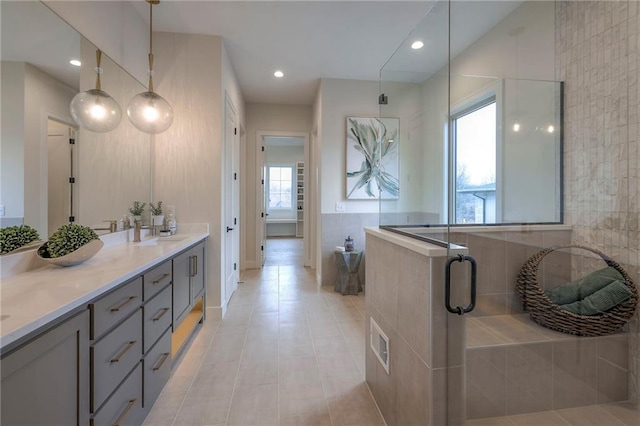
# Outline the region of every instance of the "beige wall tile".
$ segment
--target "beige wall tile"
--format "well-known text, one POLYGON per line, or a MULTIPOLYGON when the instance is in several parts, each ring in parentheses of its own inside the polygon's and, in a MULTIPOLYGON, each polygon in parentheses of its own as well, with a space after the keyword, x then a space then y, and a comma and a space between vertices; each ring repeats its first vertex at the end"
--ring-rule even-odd
POLYGON ((467 417, 466 409, 465 366, 458 366, 447 368, 435 369, 431 371, 432 381, 433 383, 431 393, 433 396, 431 412, 431 425, 438 425, 459 426, 464 424, 467 417), (447 389, 446 393, 439 390, 447 389))
POLYGON ((619 335, 607 336, 599 337, 597 340, 597 356, 602 359, 607 361, 623 369, 628 369, 629 365, 629 341, 630 337, 628 333, 624 333, 619 335))
POLYGON ((553 378, 554 382, 553 397, 554 409, 591 405, 596 403, 596 342, 592 339, 582 339, 569 341, 553 343, 553 355, 554 363, 553 378))
POLYGON ((431 320, 429 271, 430 265, 429 259, 425 257, 412 252, 406 251, 400 257, 399 271, 401 287, 398 293, 398 332, 426 363, 431 363, 429 349, 431 336, 429 324, 431 320))
POLYGON ((553 401, 552 358, 552 343, 547 342, 538 344, 511 345, 507 347, 507 415, 551 410, 553 401))
POLYGON ((425 363, 411 347, 405 342, 403 338, 399 338, 394 346, 397 356, 397 368, 394 373, 397 375, 396 386, 397 384, 397 406, 396 410, 397 414, 397 424, 402 425, 428 425, 430 412, 432 395, 429 393, 432 387, 430 370, 425 363))
POLYGON ((491 348, 467 349, 466 372, 466 403, 467 419, 475 419, 502 416, 506 415, 507 401, 507 387, 506 368, 507 360, 505 347, 495 347, 491 348))
POLYGON ((597 359, 597 400, 598 404, 624 401, 628 400, 628 370, 617 367, 601 359, 597 359))

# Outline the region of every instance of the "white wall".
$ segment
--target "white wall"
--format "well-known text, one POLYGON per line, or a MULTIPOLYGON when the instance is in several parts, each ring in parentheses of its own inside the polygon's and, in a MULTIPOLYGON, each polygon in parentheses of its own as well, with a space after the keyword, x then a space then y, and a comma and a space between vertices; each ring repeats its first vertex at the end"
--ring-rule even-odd
MULTIPOLYGON (((151 136, 136 129, 127 118, 126 109, 131 98, 146 89, 109 58, 103 57, 101 63, 103 71, 101 78, 101 87, 118 102, 122 111, 122 120, 114 130, 104 133, 98 133, 79 128, 76 149, 78 154, 77 179, 78 196, 75 202, 77 206, 77 222, 87 226, 105 228, 104 220, 118 220, 129 214, 128 210, 135 200, 150 203, 152 171, 151 166, 151 136)), ((80 81, 81 91, 95 87, 95 72, 92 66, 81 68, 80 81)), ((96 47, 84 38, 81 41, 81 58, 84 64, 95 62, 96 47)))
POLYGON ((245 253, 246 257, 242 263, 244 267, 259 267, 256 248, 260 243, 258 239, 257 218, 260 211, 256 204, 258 183, 258 167, 256 155, 257 145, 262 142, 256 140, 257 132, 310 132, 312 127, 312 110, 310 106, 296 105, 255 104, 249 103, 246 107, 246 144, 245 157, 242 163, 246 165, 242 177, 247 182, 246 189, 242 200, 245 207, 243 211, 246 216, 245 224, 243 228, 243 239, 246 248, 245 253))
POLYGON ((342 79, 322 79, 321 91, 322 95, 321 150, 322 161, 321 166, 321 213, 335 213, 335 203, 340 202, 345 203, 347 213, 360 212, 374 213, 378 211, 378 200, 346 200, 346 117, 376 117, 380 114, 377 102, 379 90, 379 82, 375 81, 348 80, 342 79))
POLYGON ((154 43, 155 59, 163 73, 157 74, 154 80, 156 91, 168 100, 174 110, 174 123, 166 132, 155 136, 154 147, 155 162, 154 179, 154 198, 175 206, 178 223, 208 223, 210 228, 206 266, 208 283, 207 305, 219 316, 230 295, 224 295, 224 268, 222 263, 225 233, 222 232, 224 208, 223 104, 225 90, 238 110, 239 123, 243 123, 244 105, 234 74, 225 55, 222 38, 214 36, 167 33, 156 33, 154 43))
POLYGON ((25 62, 16 62, 2 61, 0 73, 1 77, 1 84, 0 91, 1 95, 0 134, 0 184, 0 204, 5 205, 5 217, 0 219, 17 218, 21 220, 24 216, 24 127, 23 123, 25 110, 25 62))
POLYGON ((53 231, 48 230, 48 196, 47 173, 47 139, 48 117, 55 118, 66 123, 73 123, 69 110, 71 100, 77 91, 29 64, 25 64, 24 145, 24 223, 35 227, 43 239, 53 231))

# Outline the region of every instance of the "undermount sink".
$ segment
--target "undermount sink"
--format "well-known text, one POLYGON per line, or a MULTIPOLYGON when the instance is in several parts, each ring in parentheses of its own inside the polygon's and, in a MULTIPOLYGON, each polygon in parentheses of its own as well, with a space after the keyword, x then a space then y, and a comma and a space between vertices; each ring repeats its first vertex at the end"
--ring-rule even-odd
POLYGON ((187 238, 186 236, 182 236, 172 235, 174 236, 160 237, 154 237, 150 239, 134 244, 140 246, 155 246, 164 243, 173 243, 181 241, 187 238))

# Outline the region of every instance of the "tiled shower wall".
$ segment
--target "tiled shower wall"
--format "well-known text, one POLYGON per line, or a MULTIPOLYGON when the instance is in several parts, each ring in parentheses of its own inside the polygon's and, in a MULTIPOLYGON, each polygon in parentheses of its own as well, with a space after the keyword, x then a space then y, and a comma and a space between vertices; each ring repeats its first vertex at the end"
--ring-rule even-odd
MULTIPOLYGON (((611 256, 622 264, 637 285, 639 276, 640 246, 640 186, 638 156, 640 86, 637 81, 640 70, 640 3, 636 0, 587 2, 570 0, 556 2, 556 79, 565 82, 564 113, 564 159, 565 223, 573 225, 573 242, 595 248, 611 256)), ((630 357, 631 374, 630 389, 631 397, 638 398, 637 384, 639 364, 638 314, 631 324, 630 357)), ((583 265, 577 262, 573 266, 574 274, 580 274, 583 265)))

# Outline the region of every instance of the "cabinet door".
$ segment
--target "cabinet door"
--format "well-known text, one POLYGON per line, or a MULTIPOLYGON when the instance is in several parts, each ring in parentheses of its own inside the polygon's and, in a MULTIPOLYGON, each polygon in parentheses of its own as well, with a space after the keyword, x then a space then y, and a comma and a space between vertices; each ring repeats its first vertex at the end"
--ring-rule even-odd
POLYGON ((89 327, 89 312, 84 311, 43 334, 2 359, 1 404, 1 425, 87 425, 89 409, 88 403, 89 387, 88 367, 89 327))
POLYGON ((197 298, 201 296, 203 290, 205 285, 204 273, 205 263, 205 247, 204 243, 201 243, 192 249, 191 270, 191 304, 193 304, 197 298))
POLYGON ((191 252, 190 250, 179 255, 173 259, 173 286, 172 295, 173 331, 177 328, 189 311, 190 303, 190 260, 191 252))

